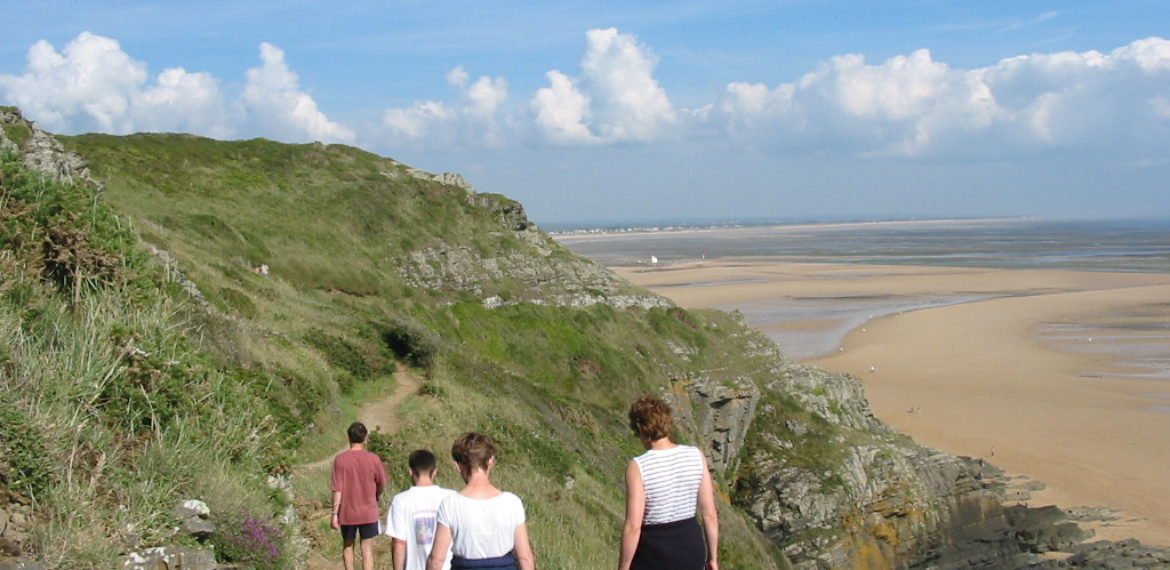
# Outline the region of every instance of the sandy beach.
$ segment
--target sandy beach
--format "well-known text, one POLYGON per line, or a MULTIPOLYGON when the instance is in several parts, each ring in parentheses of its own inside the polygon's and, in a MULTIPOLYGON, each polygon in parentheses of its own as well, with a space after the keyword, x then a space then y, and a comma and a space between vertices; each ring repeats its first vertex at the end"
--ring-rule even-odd
POLYGON ((756 258, 652 267, 614 267, 618 274, 688 307, 741 310, 751 323, 778 340, 790 358, 857 375, 865 384, 871 405, 880 418, 926 445, 955 454, 984 458, 1012 473, 1045 483, 1047 489, 1033 492, 1028 504, 1116 508, 1119 520, 1088 525, 1107 539, 1139 538, 1143 543, 1170 546, 1170 381, 1164 356, 1170 353, 1170 275, 1030 269, 998 269, 773 262, 756 258))

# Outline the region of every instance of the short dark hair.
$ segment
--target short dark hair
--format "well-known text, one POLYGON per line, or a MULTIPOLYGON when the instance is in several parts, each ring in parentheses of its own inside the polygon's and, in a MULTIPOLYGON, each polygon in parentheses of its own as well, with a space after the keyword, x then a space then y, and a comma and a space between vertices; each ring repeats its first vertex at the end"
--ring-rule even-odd
POLYGON ((474 432, 466 432, 457 438, 452 447, 452 457, 457 464, 473 469, 477 468, 487 471, 489 460, 496 455, 496 448, 494 440, 489 436, 474 432))
POLYGON ((368 430, 364 424, 360 422, 354 422, 348 428, 347 432, 350 443, 362 443, 365 441, 368 434, 368 430))
POLYGON ((666 402, 659 398, 649 395, 643 395, 633 402, 629 411, 629 427, 641 438, 652 442, 669 436, 672 430, 671 408, 666 402))
POLYGON ((409 457, 408 462, 411 472, 417 475, 432 473, 436 469, 437 463, 436 456, 430 451, 425 449, 420 449, 412 452, 409 457))

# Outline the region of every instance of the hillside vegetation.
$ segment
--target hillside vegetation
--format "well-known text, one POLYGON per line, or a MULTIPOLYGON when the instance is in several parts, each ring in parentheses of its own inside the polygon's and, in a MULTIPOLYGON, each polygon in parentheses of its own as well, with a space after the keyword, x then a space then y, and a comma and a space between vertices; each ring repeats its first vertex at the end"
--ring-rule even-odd
MULTIPOLYGON (((394 433, 376 433, 372 444, 388 460, 397 487, 406 486, 402 465, 409 450, 426 445, 444 454, 458 432, 475 429, 494 435, 503 449, 498 475, 501 486, 519 493, 528 507, 533 543, 544 568, 601 568, 613 564, 622 515, 622 472, 627 459, 641 450, 623 422, 626 404, 641 391, 680 393, 688 378, 723 374, 731 385, 767 368, 734 339, 748 330, 728 315, 685 312, 632 287, 571 254, 532 227, 514 201, 422 179, 397 162, 344 146, 288 145, 262 140, 223 142, 181 135, 89 136, 62 138, 70 149, 84 155, 103 188, 57 182, 25 168, 11 151, 4 158, 2 307, 5 434, 5 486, 33 502, 37 518, 24 549, 55 567, 104 566, 136 548, 194 540, 176 535, 170 513, 179 498, 202 498, 225 525, 263 522, 279 554, 218 551, 256 566, 279 567, 294 559, 334 558, 337 544, 327 527, 328 485, 325 470, 299 468, 335 453, 359 404, 389 395, 397 366, 423 378, 422 386, 398 408, 394 433), (565 292, 578 295, 565 307, 565 292)), ((732 568, 772 568, 784 562, 778 550, 725 503, 723 561, 732 568)), ((698 430, 684 423, 678 437, 701 445, 698 430)), ((729 470, 720 482, 726 494, 735 486, 729 470)))

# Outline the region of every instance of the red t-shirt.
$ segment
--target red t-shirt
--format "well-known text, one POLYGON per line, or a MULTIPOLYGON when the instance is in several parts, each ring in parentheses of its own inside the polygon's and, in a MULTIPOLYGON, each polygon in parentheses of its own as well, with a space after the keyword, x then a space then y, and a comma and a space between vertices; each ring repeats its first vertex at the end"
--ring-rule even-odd
POLYGON ((350 449, 337 455, 334 459, 332 473, 332 490, 341 492, 339 523, 343 525, 362 525, 381 521, 377 500, 387 483, 387 475, 379 456, 365 450, 350 449))

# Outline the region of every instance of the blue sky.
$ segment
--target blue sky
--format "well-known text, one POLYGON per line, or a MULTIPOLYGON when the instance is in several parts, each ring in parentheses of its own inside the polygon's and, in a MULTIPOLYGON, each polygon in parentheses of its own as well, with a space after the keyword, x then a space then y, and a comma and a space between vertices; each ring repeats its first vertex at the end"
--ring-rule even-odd
POLYGON ((229 139, 264 137, 291 142, 322 141, 352 144, 430 171, 462 172, 479 191, 500 192, 523 202, 536 222, 694 217, 796 219, 985 216, 1101 217, 1170 216, 1170 31, 1170 6, 1164 0, 1099 2, 902 1, 550 2, 225 1, 73 2, 31 0, 2 6, 5 33, 0 38, 0 104, 15 104, 48 129, 58 133, 177 131, 229 139))

